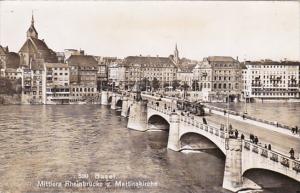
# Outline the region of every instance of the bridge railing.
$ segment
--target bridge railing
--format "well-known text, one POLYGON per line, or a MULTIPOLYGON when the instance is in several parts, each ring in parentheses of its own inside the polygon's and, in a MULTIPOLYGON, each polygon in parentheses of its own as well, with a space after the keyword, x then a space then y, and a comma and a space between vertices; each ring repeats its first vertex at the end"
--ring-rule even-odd
POLYGON ((192 117, 186 116, 180 116, 180 120, 185 123, 193 126, 206 132, 216 136, 220 138, 225 138, 225 132, 222 130, 213 126, 209 125, 203 123, 198 120, 196 120, 192 117))
POLYGON ((296 160, 293 158, 291 158, 278 152, 271 150, 268 149, 255 144, 254 144, 247 140, 243 140, 243 146, 245 150, 250 151, 263 157, 266 159, 270 159, 271 161, 279 163, 283 166, 292 170, 296 171, 297 173, 300 172, 300 160, 296 160))
POLYGON ((170 115, 172 113, 172 109, 169 107, 165 108, 160 106, 158 106, 155 104, 148 103, 147 106, 148 107, 160 112, 165 114, 170 115))
POLYGON ((246 115, 242 112, 238 112, 230 110, 228 110, 221 108, 209 105, 207 105, 205 104, 204 106, 210 109, 222 112, 226 111, 226 113, 228 113, 232 115, 239 116, 243 116, 247 119, 252 120, 259 122, 260 122, 271 125, 278 127, 279 127, 291 130, 292 128, 292 127, 272 121, 264 120, 253 116, 247 115, 246 115))

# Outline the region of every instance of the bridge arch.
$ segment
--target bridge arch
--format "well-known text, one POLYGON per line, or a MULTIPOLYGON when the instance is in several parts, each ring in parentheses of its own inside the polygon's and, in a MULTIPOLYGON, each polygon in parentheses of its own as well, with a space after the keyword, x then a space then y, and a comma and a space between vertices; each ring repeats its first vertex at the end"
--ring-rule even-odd
MULTIPOLYGON (((155 126, 154 127, 155 129, 162 130, 169 130, 170 126, 170 125, 169 121, 165 118, 157 114, 151 114, 153 115, 149 116, 147 120, 149 126, 150 125, 155 126)), ((150 127, 151 130, 151 126, 150 127)))
POLYGON ((112 100, 112 96, 109 96, 108 100, 108 104, 111 104, 112 100))
POLYGON ((123 108, 122 107, 123 100, 122 99, 118 99, 116 103, 117 108, 118 107, 119 107, 123 108))
POLYGON ((200 129, 196 129, 193 127, 186 125, 181 125, 180 131, 179 134, 179 141, 181 141, 182 136, 186 135, 184 134, 192 133, 199 134, 199 135, 204 137, 217 146, 218 149, 222 151, 222 152, 226 157, 225 143, 224 139, 220 138, 217 136, 213 135, 206 131, 204 131, 200 129))
POLYGON ((257 176, 260 176, 263 171, 264 174, 268 173, 266 174, 268 175, 263 175, 265 179, 266 177, 267 176, 268 176, 273 179, 277 177, 278 179, 278 181, 282 182, 282 180, 286 181, 287 183, 296 184, 298 189, 300 188, 299 179, 298 180, 281 172, 273 170, 269 168, 255 167, 251 168, 249 168, 242 172, 242 176, 244 176, 254 181, 255 183, 257 176), (257 173, 257 175, 254 175, 252 174, 257 173), (254 176, 253 178, 252 175, 254 176))
MULTIPOLYGON (((182 142, 184 137, 188 135, 198 135, 202 137, 207 141, 204 141, 210 143, 209 145, 211 146, 213 143, 213 147, 214 146, 223 153, 224 156, 226 156, 226 154, 223 149, 224 148, 220 147, 220 145, 213 141, 213 140, 206 136, 201 134, 201 133, 193 131, 188 131, 190 132, 185 132, 180 135, 179 140, 181 144, 182 142)), ((182 148, 181 146, 180 148, 182 148)))

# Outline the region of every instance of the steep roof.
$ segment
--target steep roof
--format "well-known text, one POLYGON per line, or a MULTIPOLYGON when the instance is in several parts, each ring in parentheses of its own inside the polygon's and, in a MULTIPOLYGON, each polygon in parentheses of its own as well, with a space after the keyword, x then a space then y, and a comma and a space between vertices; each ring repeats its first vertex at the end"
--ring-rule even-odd
POLYGON ((17 53, 13 52, 10 52, 6 55, 8 56, 7 61, 6 67, 9 68, 17 69, 20 65, 20 57, 17 53))
POLYGON ((64 63, 45 63, 45 66, 48 68, 67 68, 70 66, 68 64, 64 63))
POLYGON ((236 62, 238 61, 233 58, 229 56, 210 56, 206 58, 208 59, 207 60, 210 62, 236 62))
POLYGON ((6 55, 9 51, 8 52, 8 47, 2 47, 0 44, 0 55, 6 55))
POLYGON ((137 64, 141 65, 143 67, 176 67, 172 60, 170 58, 166 57, 159 57, 141 56, 127 56, 122 63, 122 65, 129 66, 131 66, 137 64))
POLYGON ((53 50, 49 49, 45 42, 42 40, 36 38, 30 37, 32 38, 28 38, 21 48, 19 52, 32 53, 33 53, 44 59, 47 62, 57 62, 57 59, 56 54, 53 50))
POLYGON ((72 66, 89 67, 97 67, 98 63, 94 57, 89 55, 72 55, 67 59, 67 63, 72 66))

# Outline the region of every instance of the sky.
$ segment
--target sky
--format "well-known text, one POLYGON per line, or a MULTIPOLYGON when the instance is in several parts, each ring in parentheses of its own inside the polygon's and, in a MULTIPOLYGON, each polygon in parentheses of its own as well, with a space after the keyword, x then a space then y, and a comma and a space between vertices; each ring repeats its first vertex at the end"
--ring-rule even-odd
POLYGON ((200 60, 204 57, 211 56, 226 56, 239 57, 239 61, 267 59, 280 60, 286 58, 290 60, 300 60, 300 1, 291 1, 287 2, 281 1, 250 2, 232 1, 145 1, 141 2, 135 1, 73 1, 0 1, 0 45, 9 47, 11 51, 18 52, 26 39, 26 32, 30 25, 32 12, 34 13, 35 25, 40 39, 44 39, 48 46, 55 51, 62 51, 66 49, 82 49, 87 54, 102 56, 115 56, 120 58, 132 55, 168 56, 174 52, 174 47, 177 42, 180 57, 200 60))

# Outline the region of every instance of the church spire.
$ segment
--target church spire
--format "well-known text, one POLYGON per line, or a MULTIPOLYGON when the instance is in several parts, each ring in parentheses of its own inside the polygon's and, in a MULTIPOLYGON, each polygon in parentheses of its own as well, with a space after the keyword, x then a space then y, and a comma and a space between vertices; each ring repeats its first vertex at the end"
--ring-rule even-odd
POLYGON ((179 63, 179 52, 177 47, 177 43, 175 44, 174 57, 174 61, 177 66, 179 63))
POLYGON ((34 17, 33 12, 32 10, 32 15, 31 26, 34 26, 34 17))
POLYGON ((38 34, 34 26, 34 16, 32 11, 32 15, 31 24, 28 30, 27 31, 27 39, 32 38, 38 38, 38 34))

